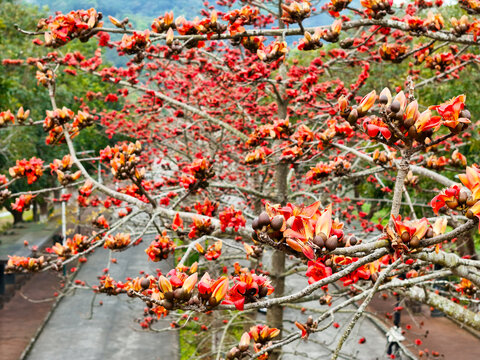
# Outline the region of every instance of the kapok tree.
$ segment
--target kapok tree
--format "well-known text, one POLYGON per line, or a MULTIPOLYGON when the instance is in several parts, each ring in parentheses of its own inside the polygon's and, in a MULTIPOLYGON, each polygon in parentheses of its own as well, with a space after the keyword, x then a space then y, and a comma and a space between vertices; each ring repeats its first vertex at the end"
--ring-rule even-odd
MULTIPOLYGON (((92 290, 110 295, 128 295, 146 303, 144 327, 152 327, 156 318, 179 310, 191 313, 212 313, 224 317, 225 311, 267 308, 267 325, 253 325, 236 344, 217 343, 218 355, 230 359, 278 357, 281 346, 326 328, 331 315, 357 301, 362 301, 331 352, 334 360, 375 293, 390 291, 429 305, 478 330, 480 325, 474 304, 478 303, 479 266, 470 234, 480 213, 480 169, 461 154, 475 130, 475 119, 467 109, 467 99, 459 85, 458 96, 438 104, 425 103, 421 95, 422 88, 461 78, 466 68, 477 63, 478 2, 460 1, 465 16, 443 20, 441 2, 418 1, 399 8, 390 1, 362 1, 358 10, 348 1, 334 1, 322 6, 315 1, 217 1, 216 7, 206 2, 200 18, 189 20, 170 12, 153 19, 151 30, 132 30, 127 19, 108 18, 114 27, 103 24, 103 15, 90 8, 39 20, 37 31, 19 29, 47 50, 43 58, 3 61, 8 64, 34 67, 38 82, 50 94, 51 106, 43 122, 47 143, 58 147, 60 157, 47 167, 40 159, 19 160, 2 179, 2 198, 16 197, 15 208, 22 212, 37 193, 11 194, 7 185, 26 176, 30 183, 50 172, 62 187, 72 189, 60 199, 80 206, 111 210, 95 220, 96 232, 71 236, 35 258, 10 257, 8 271, 34 271, 59 270, 102 246, 112 251, 123 251, 137 244, 148 232, 156 235, 146 249, 146 261, 160 261, 173 256, 176 266, 166 274, 149 274, 129 280, 113 279, 107 272, 92 290), (109 135, 123 133, 133 140, 105 148, 95 159, 111 170, 101 184, 76 155, 75 135, 98 121, 109 135), (119 87, 117 93, 100 94, 85 90, 77 113, 55 102, 56 74, 61 70, 73 76, 98 77, 119 87), (303 302, 319 298, 322 316, 306 319, 299 311, 296 333, 282 334, 283 304, 303 302), (63 54, 60 47, 77 38, 81 41, 98 41, 99 48, 91 58, 78 53, 63 54), (403 70, 402 79, 389 79, 388 88, 371 81, 378 63, 403 70), (111 48, 129 59, 125 68, 102 64, 101 48, 111 48), (305 274, 305 288, 290 295, 283 292, 289 275, 305 274), (308 28, 304 21, 327 12, 333 17, 330 25, 308 28), (333 305, 328 284, 343 283, 345 300, 333 305), (105 109, 91 108, 90 99, 105 97, 105 109), (451 278, 441 290, 435 289, 438 279, 451 278), (122 102, 122 110, 109 110, 109 103, 122 102), (139 226, 135 233, 125 231, 127 223, 139 226), (191 263, 193 253, 200 254, 199 262, 191 263)), ((2 112, 3 126, 36 124, 23 109, 2 112)))

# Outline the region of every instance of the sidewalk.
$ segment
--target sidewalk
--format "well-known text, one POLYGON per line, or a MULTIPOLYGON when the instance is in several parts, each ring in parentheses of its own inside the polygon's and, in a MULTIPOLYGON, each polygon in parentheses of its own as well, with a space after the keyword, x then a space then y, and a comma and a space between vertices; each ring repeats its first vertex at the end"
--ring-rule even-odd
MULTIPOLYGON (((9 275, 9 282, 16 280, 15 283, 7 284, 4 289, 10 294, 5 294, 3 308, 0 309, 0 352, 2 360, 15 360, 19 358, 50 310, 55 300, 54 293, 58 289, 59 279, 56 273, 49 272, 30 275, 15 275, 17 279, 13 275, 9 275), (18 276, 22 277, 19 282, 18 276), (29 297, 32 301, 25 299, 29 297), (13 295, 11 299, 7 298, 13 295)), ((19 227, 11 228, 0 236, 0 260, 6 262, 9 256, 14 254, 26 256, 30 255, 30 251, 23 244, 24 240, 28 241, 30 245, 41 246, 50 245, 50 238, 57 232, 58 226, 55 221, 46 224, 30 223, 21 223, 19 227)))
POLYGON ((57 276, 54 272, 47 272, 34 275, 26 282, 4 306, 0 311, 0 356, 2 360, 18 360, 24 350, 49 312, 55 300, 54 293, 58 288, 59 280, 57 276), (30 302, 20 295, 22 294, 32 299, 41 302, 30 302), (43 299, 49 299, 47 302, 43 299))
MULTIPOLYGON (((409 313, 406 308, 401 312, 401 327, 405 332, 406 341, 403 342, 412 353, 418 356, 419 351, 430 351, 429 358, 432 356, 432 352, 438 352, 443 359, 474 360, 479 359, 480 349, 480 339, 465 329, 463 329, 454 322, 446 317, 430 317, 430 310, 427 305, 422 305, 422 311, 417 314, 409 313), (414 344, 417 339, 423 342, 418 346, 414 344)), ((392 314, 396 303, 394 297, 390 296, 386 300, 382 299, 381 295, 376 295, 367 309, 375 315, 389 327, 393 326, 392 320, 387 319, 386 314, 388 313, 392 314)))

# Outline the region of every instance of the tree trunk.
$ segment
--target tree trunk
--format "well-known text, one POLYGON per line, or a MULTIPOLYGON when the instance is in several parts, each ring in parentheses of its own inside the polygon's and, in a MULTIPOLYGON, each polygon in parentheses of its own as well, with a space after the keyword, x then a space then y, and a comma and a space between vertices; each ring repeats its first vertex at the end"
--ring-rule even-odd
POLYGON ((40 210, 39 222, 47 222, 48 220, 48 203, 45 201, 39 204, 40 210))
MULTIPOLYGON (((272 280, 272 284, 274 288, 274 297, 280 297, 284 295, 285 283, 285 277, 281 276, 285 271, 285 255, 282 251, 275 250, 272 255, 270 267, 270 277, 272 280)), ((287 196, 287 186, 288 164, 284 163, 278 163, 276 171, 276 184, 279 201, 283 204, 285 204, 287 196)), ((267 322, 268 326, 283 330, 283 309, 282 305, 274 305, 267 310, 267 322)), ((277 360, 281 354, 281 348, 277 348, 270 354, 269 359, 272 360, 277 360)), ((281 338, 282 334, 281 332, 278 338, 281 338)))
POLYGON ((472 231, 468 231, 458 236, 457 241, 457 249, 461 257, 468 256, 469 256, 473 259, 477 259, 478 258, 476 253, 474 241, 472 233, 472 231))
MULTIPOLYGON (((270 270, 270 278, 275 289, 273 294, 275 298, 283 296, 285 285, 285 277, 279 276, 285 272, 285 253, 275 250, 272 255, 270 270)), ((287 199, 287 190, 288 163, 279 162, 276 167, 275 182, 278 201, 284 206, 287 199)), ((267 310, 267 322, 268 326, 277 328, 283 331, 283 307, 280 305, 274 305, 267 310)), ((283 85, 280 85, 278 91, 281 97, 277 97, 278 115, 280 119, 286 119, 288 114, 287 111, 287 102, 282 98, 285 93, 285 89, 283 85)), ((278 0, 278 25, 281 30, 286 26, 280 18, 283 11, 281 6, 284 1, 278 0)), ((281 348, 277 348, 269 355, 269 360, 277 360, 281 354, 281 348)), ((286 79, 286 67, 282 64, 279 70, 282 79, 286 79)), ((278 339, 282 338, 282 332, 281 332, 278 339)))
MULTIPOLYGON (((272 284, 275 289, 274 293, 275 297, 280 297, 284 295, 284 290, 285 284, 284 277, 278 277, 283 273, 285 269, 285 255, 282 251, 275 250, 272 255, 271 264, 270 277, 272 280, 272 284)), ((273 327, 282 330, 283 328, 283 309, 282 305, 274 305, 268 309, 267 314, 267 323, 269 327, 273 327)), ((274 360, 278 359, 281 353, 281 349, 275 349, 273 353, 269 356, 269 360, 274 360)), ((276 340, 282 336, 282 332, 279 337, 276 340)))
POLYGON ((13 215, 14 221, 13 225, 15 225, 19 223, 23 222, 23 212, 13 211, 15 210, 9 210, 9 212, 13 215))
POLYGON ((38 222, 39 221, 38 204, 35 200, 33 203, 33 220, 34 222, 38 222))

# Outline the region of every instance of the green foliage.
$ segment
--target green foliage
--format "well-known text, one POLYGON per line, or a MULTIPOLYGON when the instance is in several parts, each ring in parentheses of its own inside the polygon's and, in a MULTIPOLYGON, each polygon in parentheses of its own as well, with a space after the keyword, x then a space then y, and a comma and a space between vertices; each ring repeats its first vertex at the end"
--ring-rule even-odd
MULTIPOLYGON (((44 119, 46 110, 52 109, 47 89, 37 83, 35 76, 37 67, 31 65, 13 66, 9 65, 0 67, 0 111, 10 109, 14 114, 20 106, 31 111, 30 117, 36 121, 44 119)), ((16 23, 23 29, 36 29, 36 24, 39 19, 46 16, 46 13, 31 5, 23 5, 17 1, 0 1, 0 25, 3 35, 0 39, 0 49, 1 59, 25 59, 29 57, 40 57, 46 54, 45 48, 36 46, 31 43, 32 38, 19 33, 15 27, 16 23)), ((15 160, 25 158, 38 157, 45 161, 45 166, 54 159, 63 157, 68 151, 65 145, 49 146, 45 144, 46 134, 40 126, 31 126, 21 127, 17 126, 0 129, 0 173, 6 174, 9 167, 15 165, 15 160)), ((61 69, 57 72, 58 84, 56 92, 56 100, 59 107, 65 106, 76 112, 81 104, 76 97, 84 97, 87 91, 100 92, 104 94, 117 91, 115 86, 107 83, 103 83, 100 79, 83 76, 74 76, 64 73, 61 69)), ((76 151, 94 150, 98 154, 99 150, 112 143, 102 130, 98 124, 82 131, 76 139, 76 151)), ((23 179, 9 187, 12 192, 39 189, 58 185, 52 176, 42 176, 33 186, 28 186, 23 179)), ((78 41, 73 41, 60 50, 60 56, 68 52, 79 51, 87 57, 93 56, 96 48, 96 41, 82 43, 78 41)), ((103 100, 96 100, 88 103, 91 108, 104 108, 103 100)), ((114 107, 121 107, 119 103, 114 107)))

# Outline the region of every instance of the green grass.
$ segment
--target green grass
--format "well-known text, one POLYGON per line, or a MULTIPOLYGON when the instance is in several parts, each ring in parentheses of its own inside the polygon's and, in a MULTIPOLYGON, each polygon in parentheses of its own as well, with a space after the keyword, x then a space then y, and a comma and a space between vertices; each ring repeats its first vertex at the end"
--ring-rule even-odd
MULTIPOLYGON (((0 217, 0 232, 2 232, 12 227, 13 225, 14 220, 13 215, 9 213, 7 216, 0 217)), ((33 219, 33 211, 31 210, 25 210, 23 214, 23 220, 26 221, 32 221, 33 219)), ((6 212, 6 211, 3 207, 0 211, 1 213, 6 212)))
MULTIPOLYGON (((209 338, 205 341, 205 336, 211 336, 214 329, 208 329, 208 331, 203 331, 201 328, 201 324, 209 324, 212 320, 211 315, 202 314, 198 314, 198 321, 191 320, 188 324, 179 331, 180 345, 180 359, 183 360, 191 359, 199 355, 199 353, 205 353, 210 351, 211 342, 209 338), (202 344, 199 349, 200 342, 202 344)), ((243 327, 244 323, 243 316, 239 316, 235 321, 228 329, 227 336, 223 346, 222 351, 227 350, 224 344, 237 344, 241 337, 244 331, 243 327)), ((233 315, 232 312, 226 311, 221 311, 222 319, 228 320, 233 315)), ((223 333, 223 328, 219 332, 223 333)), ((218 327, 221 324, 217 324, 218 327)))

